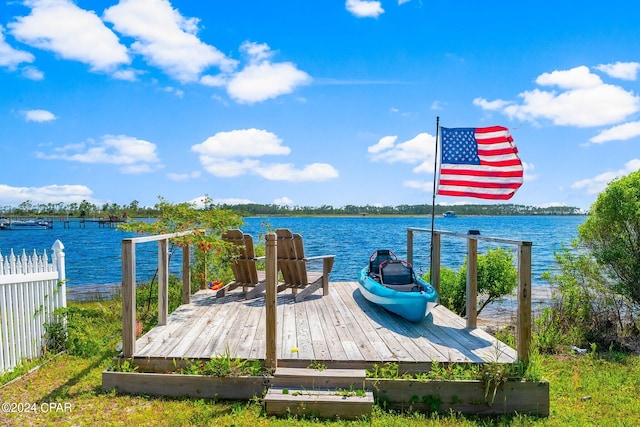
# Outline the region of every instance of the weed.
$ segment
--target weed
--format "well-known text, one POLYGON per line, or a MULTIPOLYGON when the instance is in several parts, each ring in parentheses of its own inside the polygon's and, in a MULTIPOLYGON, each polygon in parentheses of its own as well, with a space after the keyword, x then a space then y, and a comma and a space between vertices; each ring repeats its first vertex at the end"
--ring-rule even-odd
POLYGON ((312 361, 308 366, 308 369, 314 369, 319 371, 323 371, 327 369, 327 367, 324 363, 316 361, 312 361))
POLYGON ((63 321, 52 321, 44 325, 45 331, 45 340, 43 352, 45 354, 48 352, 55 354, 66 350, 68 337, 67 328, 63 321))
POLYGON ((374 364, 372 370, 367 370, 366 373, 367 377, 372 378, 382 378, 395 379, 400 378, 399 371, 399 367, 397 363, 388 362, 383 365, 374 364))
POLYGON ((336 395, 341 396, 345 398, 350 397, 365 397, 366 395, 366 391, 361 389, 355 389, 354 386, 349 386, 351 387, 347 390, 340 388, 339 387, 336 391, 336 395))
POLYGON ((174 359, 175 372, 179 374, 221 377, 255 376, 266 375, 266 369, 263 362, 259 360, 250 360, 232 357, 228 347, 224 354, 206 361, 185 359, 184 366, 178 367, 174 359))
POLYGON ((118 362, 116 366, 112 367, 112 370, 116 372, 134 372, 138 370, 138 366, 134 365, 131 361, 127 360, 123 360, 125 361, 118 362))

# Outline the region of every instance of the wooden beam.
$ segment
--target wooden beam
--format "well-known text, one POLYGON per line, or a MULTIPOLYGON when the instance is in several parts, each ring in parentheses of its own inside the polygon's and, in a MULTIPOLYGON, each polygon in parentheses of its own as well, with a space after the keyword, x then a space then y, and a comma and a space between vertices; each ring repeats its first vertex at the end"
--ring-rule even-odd
POLYGON ((466 308, 467 328, 477 328, 477 275, 478 271, 477 266, 477 241, 475 237, 467 236, 467 267, 466 290, 466 299, 467 303, 466 308))
POLYGON ((275 370, 277 367, 277 326, 276 322, 277 316, 277 294, 276 289, 278 276, 277 259, 277 237, 275 233, 267 233, 266 238, 265 268, 266 278, 265 299, 266 323, 266 348, 265 361, 267 368, 275 370))
POLYGON ((529 359, 530 347, 532 334, 531 329, 532 329, 531 284, 531 242, 524 242, 519 246, 518 261, 518 311, 517 334, 517 345, 518 359, 526 363, 529 359))
POLYGON ((182 248, 182 304, 189 304, 191 299, 190 297, 191 293, 191 283, 190 260, 190 244, 185 244, 182 248))
POLYGON ((413 250, 414 252, 413 243, 413 229, 409 228, 407 230, 407 262, 412 265, 413 265, 413 250))
POLYGON ((122 312, 123 316, 122 331, 122 345, 123 357, 128 358, 132 358, 135 351, 136 333, 136 275, 135 244, 132 240, 126 239, 122 241, 122 312))
POLYGON ((168 250, 168 237, 167 239, 158 240, 158 325, 166 325, 168 314, 168 285, 169 273, 168 250))
POLYGON ((432 249, 431 260, 431 283, 438 295, 438 300, 440 297, 440 278, 441 256, 441 237, 439 233, 435 232, 433 235, 432 249))

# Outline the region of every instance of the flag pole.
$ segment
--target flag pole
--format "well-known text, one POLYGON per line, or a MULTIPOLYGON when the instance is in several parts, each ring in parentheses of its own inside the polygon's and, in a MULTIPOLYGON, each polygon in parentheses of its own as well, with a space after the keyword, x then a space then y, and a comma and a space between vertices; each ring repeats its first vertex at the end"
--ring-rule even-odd
POLYGON ((438 158, 438 153, 439 129, 439 115, 436 118, 436 137, 435 144, 434 167, 433 187, 432 196, 431 228, 430 249, 430 283, 433 284, 433 279, 432 275, 433 269, 433 251, 434 247, 433 243, 434 237, 435 210, 436 187, 436 183, 438 158))

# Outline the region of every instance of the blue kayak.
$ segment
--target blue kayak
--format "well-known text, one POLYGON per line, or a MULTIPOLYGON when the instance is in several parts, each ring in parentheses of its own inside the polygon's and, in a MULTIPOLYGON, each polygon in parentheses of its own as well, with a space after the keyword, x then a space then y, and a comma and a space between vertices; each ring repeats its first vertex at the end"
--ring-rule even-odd
POLYGON ((431 285, 416 276, 410 264, 397 258, 391 250, 377 250, 371 255, 369 265, 361 270, 358 281, 360 291, 367 300, 384 308, 412 322, 420 322, 426 317, 437 302, 438 298, 437 293, 431 285))

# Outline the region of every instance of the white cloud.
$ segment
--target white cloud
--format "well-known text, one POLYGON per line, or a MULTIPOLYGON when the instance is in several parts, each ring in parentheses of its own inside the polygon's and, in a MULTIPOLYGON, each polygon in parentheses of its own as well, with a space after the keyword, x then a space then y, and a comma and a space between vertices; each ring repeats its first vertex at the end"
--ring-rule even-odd
POLYGON ((286 155, 290 153, 290 148, 282 145, 282 140, 276 135, 265 130, 252 128, 225 132, 220 132, 208 138, 203 143, 195 145, 191 147, 192 151, 199 153, 203 156, 207 156, 221 158, 244 157, 257 157, 267 155, 286 155))
POLYGON ((38 109, 33 110, 29 110, 24 112, 25 120, 28 122, 32 121, 41 123, 56 120, 57 117, 52 113, 46 110, 38 109))
POLYGON ((27 66, 22 68, 22 75, 26 78, 30 80, 39 81, 44 79, 44 73, 37 68, 32 66, 27 66))
POLYGON ((252 172, 260 165, 259 161, 252 159, 232 160, 230 159, 218 158, 206 155, 200 155, 199 159, 202 166, 206 171, 214 176, 228 178, 241 176, 252 172))
POLYGON ((105 21, 113 23, 116 31, 122 34, 137 39, 130 47, 135 52, 142 55, 149 63, 162 69, 168 74, 182 82, 197 81, 201 73, 212 66, 216 66, 225 71, 232 71, 237 65, 236 61, 228 58, 216 48, 201 41, 197 36, 199 19, 195 18, 186 18, 166 0, 121 0, 118 4, 107 9, 104 13, 105 21))
POLYGON ((60 202, 71 203, 75 202, 79 203, 85 200, 90 202, 94 202, 92 196, 93 192, 87 187, 83 185, 49 185, 41 187, 16 187, 0 184, 0 199, 7 203, 21 203, 28 199, 34 203, 53 203, 60 202))
POLYGON ((6 67, 13 71, 20 63, 32 63, 35 59, 34 55, 28 52, 15 49, 6 42, 4 35, 4 27, 0 24, 0 67, 6 67))
POLYGON ((168 86, 161 89, 165 92, 173 94, 177 97, 179 98, 183 98, 184 96, 184 91, 171 86, 168 86))
POLYGON ((199 160, 205 170, 215 176, 222 177, 235 177, 248 174, 254 174, 269 180, 300 182, 305 181, 321 181, 336 178, 339 172, 330 165, 325 163, 313 163, 299 170, 289 163, 263 163, 254 158, 270 155, 288 155, 292 151, 289 147, 282 145, 282 140, 276 135, 268 131, 251 128, 218 133, 201 143, 191 147, 192 151, 199 153, 199 160))
POLYGON ((77 144, 71 144, 57 149, 55 154, 36 153, 37 157, 43 159, 55 159, 94 164, 111 164, 120 165, 122 173, 146 173, 161 167, 160 161, 156 153, 156 145, 147 141, 124 135, 104 135, 100 143, 93 142, 77 144))
POLYGON ((273 204, 280 206, 293 206, 294 204, 293 200, 288 197, 284 196, 283 197, 275 199, 273 202, 273 204))
POLYGON ((254 203, 253 201, 249 199, 237 198, 223 198, 217 199, 217 198, 213 200, 214 205, 215 204, 237 205, 254 203))
POLYGON ((579 66, 568 70, 556 70, 550 73, 544 73, 537 77, 535 81, 538 85, 545 86, 557 86, 563 89, 575 89, 594 88, 602 85, 603 83, 599 76, 590 72, 586 66, 579 66))
POLYGON ((217 87, 223 87, 227 85, 228 80, 228 76, 224 75, 218 75, 214 76, 210 75, 205 75, 200 78, 200 83, 206 86, 217 87))
POLYGON ((590 142, 598 144, 611 141, 620 140, 627 140, 635 137, 640 136, 640 121, 635 121, 612 127, 601 132, 596 136, 591 138, 590 142))
POLYGON ((631 81, 635 81, 640 70, 640 63, 636 62, 617 62, 613 64, 602 64, 595 67, 598 70, 603 72, 612 77, 631 81))
POLYGON ((130 69, 122 69, 114 71, 111 75, 112 77, 119 80, 130 81, 136 81, 138 77, 138 75, 142 73, 141 72, 136 70, 130 69))
POLYGON ((424 172, 430 173, 434 171, 435 141, 435 137, 427 133, 421 133, 410 140, 396 144, 397 136, 386 136, 382 138, 375 144, 367 148, 373 162, 382 161, 388 163, 394 163, 398 162, 412 164, 420 163, 413 171, 417 173, 424 172))
POLYGON ((598 194, 604 190, 609 182, 616 178, 624 176, 635 171, 640 170, 640 159, 633 159, 625 164, 623 168, 616 171, 611 171, 600 174, 592 178, 583 179, 572 184, 571 188, 578 190, 585 190, 588 195, 598 194))
POLYGON ((488 101, 482 98, 476 98, 473 100, 473 104, 480 107, 484 110, 493 111, 498 111, 503 109, 512 103, 507 101, 501 100, 488 101))
POLYGON ((197 208, 204 208, 206 204, 221 205, 239 205, 244 204, 255 203, 251 199, 235 198, 211 198, 208 196, 199 196, 187 202, 193 205, 197 208))
POLYGON ((173 181, 180 182, 185 182, 194 179, 198 178, 201 174, 201 172, 199 171, 194 171, 190 173, 181 173, 183 174, 175 173, 167 173, 167 178, 173 181))
POLYGON ((442 101, 437 100, 433 102, 430 107, 431 110, 444 110, 444 109, 447 104, 446 102, 442 102, 442 101))
POLYGON ((324 181, 337 178, 339 175, 338 171, 332 166, 326 163, 315 163, 308 165, 301 169, 296 169, 294 165, 288 164, 271 164, 261 165, 255 168, 255 173, 269 180, 280 181, 298 182, 309 181, 324 181))
POLYGON ((499 111, 513 119, 525 120, 535 122, 540 119, 547 119, 557 125, 583 127, 601 126, 617 123, 640 111, 640 97, 618 86, 603 83, 599 76, 592 74, 585 65, 568 70, 558 71, 542 74, 536 79, 536 83, 543 86, 557 86, 560 90, 545 91, 537 88, 533 90, 523 92, 519 95, 523 100, 521 104, 502 100, 488 101, 482 98, 475 99, 474 104, 486 110, 499 111))
POLYGON ((544 203, 539 205, 539 207, 543 208, 558 207, 563 207, 567 206, 567 204, 563 202, 547 202, 549 203, 544 203))
POLYGON ((538 176, 538 175, 534 174, 535 167, 532 163, 522 162, 523 166, 524 172, 523 180, 526 182, 537 180, 538 176))
MULTIPOLYGON (((269 61, 273 54, 266 44, 258 44, 250 42, 244 42, 240 49, 249 56, 249 64, 240 71, 230 76, 226 82, 228 94, 239 103, 251 103, 260 102, 293 92, 298 86, 309 84, 312 79, 307 73, 298 69, 294 64, 289 62, 275 63, 269 61)), ((215 85, 222 82, 221 78, 212 77, 207 79, 208 85, 215 85)))
POLYGON ((385 12, 381 5, 381 1, 355 0, 346 0, 345 6, 347 10, 355 16, 359 18, 363 18, 367 17, 376 18, 385 12))
POLYGON ((373 145, 368 147, 367 151, 372 154, 374 154, 391 149, 394 145, 398 137, 397 134, 393 136, 386 136, 381 138, 377 143, 373 145))
POLYGON ((119 43, 117 36, 107 28, 98 16, 92 11, 88 11, 80 8, 73 2, 69 0, 27 0, 23 3, 32 9, 30 15, 17 18, 16 22, 8 24, 12 34, 17 40, 34 47, 45 50, 52 51, 63 58, 82 62, 90 65, 92 70, 110 72, 122 65, 130 62, 126 47, 119 43))

